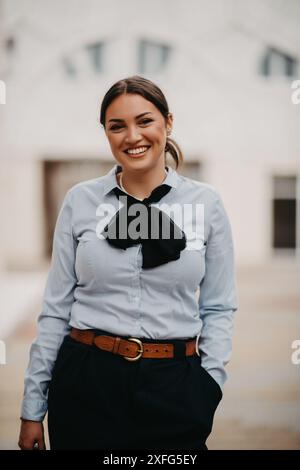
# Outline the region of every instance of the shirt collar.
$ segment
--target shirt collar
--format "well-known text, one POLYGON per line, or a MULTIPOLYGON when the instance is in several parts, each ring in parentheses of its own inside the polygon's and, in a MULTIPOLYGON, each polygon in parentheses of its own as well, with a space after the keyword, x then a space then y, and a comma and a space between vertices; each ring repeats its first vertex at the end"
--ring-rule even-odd
MULTIPOLYGON (((103 194, 106 195, 114 188, 118 186, 116 175, 118 173, 122 170, 121 166, 117 164, 115 164, 111 170, 103 177, 104 179, 104 190, 103 194)), ((165 184, 170 186, 174 188, 176 188, 178 183, 178 174, 176 170, 175 170, 171 167, 166 165, 165 168, 167 169, 168 173, 165 179, 162 184, 165 184)))

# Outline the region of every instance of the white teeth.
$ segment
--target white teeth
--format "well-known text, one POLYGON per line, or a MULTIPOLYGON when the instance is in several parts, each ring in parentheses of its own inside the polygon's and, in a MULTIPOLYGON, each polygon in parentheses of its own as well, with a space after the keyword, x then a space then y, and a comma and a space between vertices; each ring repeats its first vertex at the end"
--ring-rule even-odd
POLYGON ((145 152, 147 149, 147 147, 142 147, 134 149, 129 149, 128 148, 127 153, 132 154, 137 154, 145 152))

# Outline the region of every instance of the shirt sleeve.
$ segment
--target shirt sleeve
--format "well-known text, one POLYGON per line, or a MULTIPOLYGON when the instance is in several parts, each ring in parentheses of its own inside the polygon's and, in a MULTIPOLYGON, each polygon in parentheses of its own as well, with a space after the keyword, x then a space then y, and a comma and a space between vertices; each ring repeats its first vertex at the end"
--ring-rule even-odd
POLYGON ((70 329, 69 322, 72 304, 74 300, 73 294, 77 281, 75 271, 76 240, 73 235, 72 222, 71 194, 69 190, 62 204, 56 223, 53 240, 51 263, 43 298, 42 310, 38 318, 37 335, 31 346, 30 351, 29 363, 25 373, 24 393, 21 410, 21 418, 37 421, 42 421, 47 411, 47 399, 49 382, 58 351, 64 337, 70 329))
POLYGON ((199 307, 200 318, 202 319, 202 327, 199 345, 202 365, 216 381, 222 389, 227 377, 225 366, 229 361, 232 349, 232 338, 234 313, 238 308, 236 292, 236 284, 234 262, 234 252, 231 228, 229 220, 222 201, 219 195, 215 190, 215 198, 211 218, 205 256, 205 274, 200 284, 199 307))

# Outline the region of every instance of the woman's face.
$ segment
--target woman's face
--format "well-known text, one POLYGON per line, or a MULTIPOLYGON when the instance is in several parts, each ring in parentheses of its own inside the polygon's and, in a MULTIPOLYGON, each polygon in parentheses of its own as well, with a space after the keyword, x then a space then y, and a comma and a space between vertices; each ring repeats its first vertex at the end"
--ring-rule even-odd
POLYGON ((113 155, 122 167, 128 171, 144 171, 155 167, 164 168, 165 160, 165 155, 164 151, 166 143, 167 131, 171 131, 173 120, 171 113, 169 115, 167 121, 153 103, 136 94, 124 94, 117 97, 108 107, 106 111, 105 130, 113 155), (127 151, 131 149, 136 149, 133 154, 127 151))

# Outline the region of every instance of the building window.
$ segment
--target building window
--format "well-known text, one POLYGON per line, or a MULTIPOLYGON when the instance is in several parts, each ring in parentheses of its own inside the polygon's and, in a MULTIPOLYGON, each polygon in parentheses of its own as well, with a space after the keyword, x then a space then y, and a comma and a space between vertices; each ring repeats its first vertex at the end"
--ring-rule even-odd
POLYGON ((287 54, 273 48, 269 48, 266 52, 262 60, 261 67, 262 65, 262 74, 265 76, 278 76, 295 77, 297 73, 297 60, 293 57, 287 54))
POLYGON ((71 58, 67 57, 64 57, 63 60, 63 66, 66 74, 70 77, 75 77, 77 74, 77 70, 76 66, 74 62, 71 58))
POLYGON ((275 176, 273 180, 273 248, 285 248, 294 249, 296 248, 297 212, 297 198, 296 196, 297 180, 296 176, 288 176, 284 177, 280 176, 275 176))
POLYGON ((144 74, 149 73, 157 73, 162 71, 166 66, 169 59, 171 50, 170 46, 146 40, 142 40, 139 42, 138 59, 138 68, 139 72, 144 74))
POLYGON ((64 70, 68 77, 73 78, 77 76, 92 72, 93 73, 98 73, 103 71, 103 56, 104 42, 92 42, 94 43, 89 43, 81 47, 76 50, 70 51, 70 53, 64 57, 62 61, 64 70))
POLYGON ((93 67, 96 72, 100 72, 103 71, 103 54, 104 44, 101 42, 97 42, 89 44, 85 47, 90 57, 93 67))

